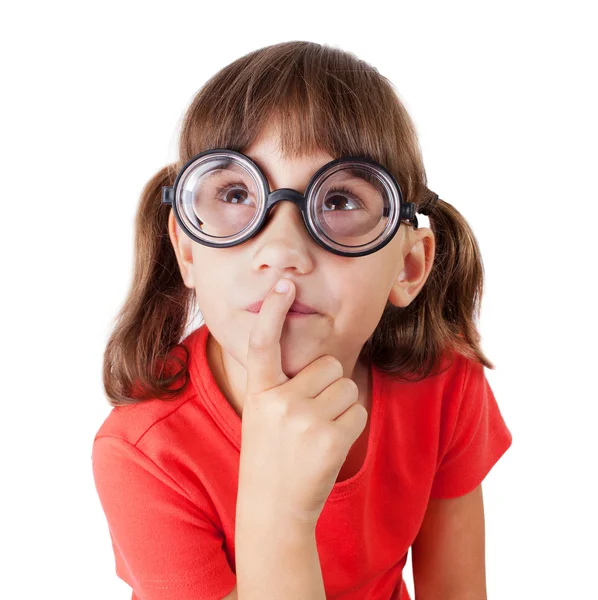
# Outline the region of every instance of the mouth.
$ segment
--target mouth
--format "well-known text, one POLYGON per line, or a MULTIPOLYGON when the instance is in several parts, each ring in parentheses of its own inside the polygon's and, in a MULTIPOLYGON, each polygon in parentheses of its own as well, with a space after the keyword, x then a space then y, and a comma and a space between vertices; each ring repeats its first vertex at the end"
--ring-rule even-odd
MULTIPOLYGON (((319 314, 315 309, 305 304, 295 301, 291 306, 287 314, 291 316, 306 316, 319 314)), ((264 301, 259 301, 252 304, 246 308, 247 311, 258 314, 264 301)))
POLYGON ((295 311, 288 311, 286 316, 288 317, 286 318, 305 318, 313 316, 317 316, 318 313, 303 313, 295 311))

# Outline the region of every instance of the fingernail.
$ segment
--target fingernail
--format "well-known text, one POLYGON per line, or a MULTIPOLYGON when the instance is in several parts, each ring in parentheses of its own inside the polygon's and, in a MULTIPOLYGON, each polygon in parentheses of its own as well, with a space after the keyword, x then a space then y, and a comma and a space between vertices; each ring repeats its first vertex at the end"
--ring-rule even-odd
POLYGON ((275 287, 275 291, 282 294, 286 294, 290 289, 290 285, 288 281, 285 279, 280 279, 277 283, 275 287))

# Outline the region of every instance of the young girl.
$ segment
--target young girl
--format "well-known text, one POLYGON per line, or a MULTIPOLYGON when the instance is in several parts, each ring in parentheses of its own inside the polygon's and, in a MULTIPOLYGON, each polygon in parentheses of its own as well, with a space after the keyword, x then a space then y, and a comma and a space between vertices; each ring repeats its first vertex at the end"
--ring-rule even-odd
POLYGON ((483 285, 483 266, 475 236, 460 212, 429 190, 414 126, 388 80, 352 54, 317 43, 294 41, 259 49, 226 66, 200 90, 186 113, 180 138, 179 161, 160 170, 145 186, 137 215, 134 282, 105 351, 104 383, 112 410, 94 438, 92 460, 96 488, 108 523, 118 576, 133 588, 132 600, 301 599, 409 599, 401 573, 411 547, 416 599, 486 598, 484 524, 481 482, 512 442, 483 369, 494 367, 480 348, 476 322, 483 285), (185 336, 195 306, 200 309, 204 323, 185 336), (429 215, 430 228, 418 226, 416 212, 429 215), (280 279, 289 284, 286 292, 273 289, 280 279))

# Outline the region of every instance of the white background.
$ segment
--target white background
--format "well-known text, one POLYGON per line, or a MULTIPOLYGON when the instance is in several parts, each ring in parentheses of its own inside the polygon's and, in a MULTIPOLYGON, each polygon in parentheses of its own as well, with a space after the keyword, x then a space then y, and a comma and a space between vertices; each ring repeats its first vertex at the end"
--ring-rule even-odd
MULTIPOLYGON (((141 190, 153 173, 175 159, 179 122, 196 91, 218 70, 253 49, 288 40, 308 40, 344 48, 370 63, 393 82, 416 125, 431 188, 468 218, 481 248, 487 278, 480 323, 483 349, 498 368, 486 374, 515 441, 484 481, 488 596, 492 599, 527 600, 596 597, 597 526, 596 367, 596 236, 597 164, 596 19, 591 17, 590 2, 442 2, 286 3, 122 2, 35 2, 5 5, 0 16, 2 63, 1 125, 2 205, 2 427, 0 460, 3 474, 0 597, 13 600, 39 598, 129 600, 130 588, 116 577, 107 526, 94 486, 90 462, 93 436, 110 410, 101 387, 102 356, 112 323, 126 296, 133 269, 133 220, 141 190)), ((410 561, 404 572, 411 593, 413 589, 410 561)))

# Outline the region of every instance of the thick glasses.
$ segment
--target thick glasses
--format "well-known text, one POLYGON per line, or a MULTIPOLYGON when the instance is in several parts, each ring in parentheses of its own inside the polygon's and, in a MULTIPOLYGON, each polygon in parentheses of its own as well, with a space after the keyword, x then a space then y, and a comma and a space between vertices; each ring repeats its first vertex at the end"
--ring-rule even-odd
POLYGON ((278 202, 285 200, 292 202, 300 209, 306 228, 317 244, 334 254, 355 257, 367 255, 379 250, 391 241, 403 221, 418 227, 414 203, 403 202, 401 189, 392 174, 380 164, 362 157, 346 156, 334 160, 321 167, 312 177, 304 194, 292 189, 286 188, 270 191, 267 179, 257 165, 242 153, 227 149, 212 149, 196 155, 183 166, 172 187, 162 187, 162 203, 172 205, 177 223, 190 238, 204 245, 215 248, 231 247, 245 242, 260 232, 272 207, 278 202))

